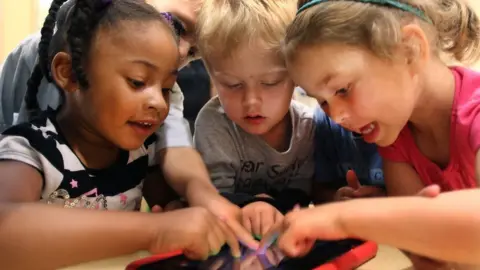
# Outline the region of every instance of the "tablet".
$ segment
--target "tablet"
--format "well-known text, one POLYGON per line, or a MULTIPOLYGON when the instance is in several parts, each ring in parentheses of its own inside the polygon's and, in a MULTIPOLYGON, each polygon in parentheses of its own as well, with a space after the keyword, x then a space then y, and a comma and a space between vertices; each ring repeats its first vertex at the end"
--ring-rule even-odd
POLYGON ((230 254, 229 248, 225 246, 218 255, 211 257, 205 261, 196 261, 187 259, 181 252, 175 252, 168 254, 155 255, 142 259, 133 262, 126 267, 126 270, 171 270, 175 269, 192 270, 215 270, 248 269, 254 270, 258 269, 279 270, 297 270, 301 269, 310 270, 348 270, 356 268, 373 258, 377 252, 377 245, 372 242, 348 239, 340 241, 317 241, 309 254, 301 258, 289 258, 283 255, 279 249, 273 246, 264 254, 260 255, 244 247, 242 249, 242 257, 238 259, 233 258, 230 254))

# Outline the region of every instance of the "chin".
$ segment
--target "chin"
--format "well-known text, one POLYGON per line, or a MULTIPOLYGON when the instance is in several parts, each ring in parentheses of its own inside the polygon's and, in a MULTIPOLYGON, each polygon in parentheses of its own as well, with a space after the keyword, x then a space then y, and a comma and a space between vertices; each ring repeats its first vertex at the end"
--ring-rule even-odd
POLYGON ((380 135, 374 143, 380 147, 387 147, 391 145, 395 142, 398 137, 398 134, 381 134, 381 137, 380 135))
POLYGON ((250 134, 259 136, 268 133, 270 130, 270 128, 266 126, 262 125, 256 126, 247 125, 243 125, 241 126, 243 130, 250 134))
POLYGON ((138 149, 143 145, 145 141, 141 141, 132 140, 128 142, 121 142, 118 144, 117 144, 119 148, 120 148, 127 151, 132 151, 138 149))

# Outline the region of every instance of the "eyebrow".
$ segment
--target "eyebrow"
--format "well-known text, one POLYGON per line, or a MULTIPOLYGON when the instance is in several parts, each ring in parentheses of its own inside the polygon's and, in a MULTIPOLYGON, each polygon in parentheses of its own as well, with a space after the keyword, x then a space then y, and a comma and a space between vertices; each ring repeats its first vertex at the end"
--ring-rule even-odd
MULTIPOLYGON (((159 67, 152 63, 146 60, 142 60, 138 59, 139 60, 133 60, 130 62, 143 65, 152 70, 156 70, 155 71, 159 70, 159 67)), ((175 76, 178 74, 178 69, 174 69, 170 71, 171 76, 172 75, 176 75, 175 76)))

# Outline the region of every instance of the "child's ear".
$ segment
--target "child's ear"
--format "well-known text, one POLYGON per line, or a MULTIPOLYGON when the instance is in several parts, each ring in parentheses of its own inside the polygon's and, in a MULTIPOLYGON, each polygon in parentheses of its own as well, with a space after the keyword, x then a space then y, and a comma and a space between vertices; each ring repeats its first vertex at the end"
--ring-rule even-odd
POLYGON ((430 45, 428 39, 423 30, 419 25, 415 24, 408 24, 402 28, 402 42, 404 46, 405 52, 406 63, 412 68, 412 72, 416 73, 423 69, 427 62, 431 56, 430 45))
POLYGON ((58 52, 54 57, 51 64, 51 70, 52 78, 60 88, 67 92, 73 92, 79 89, 79 86, 76 80, 72 70, 72 63, 70 55, 64 52, 58 52))

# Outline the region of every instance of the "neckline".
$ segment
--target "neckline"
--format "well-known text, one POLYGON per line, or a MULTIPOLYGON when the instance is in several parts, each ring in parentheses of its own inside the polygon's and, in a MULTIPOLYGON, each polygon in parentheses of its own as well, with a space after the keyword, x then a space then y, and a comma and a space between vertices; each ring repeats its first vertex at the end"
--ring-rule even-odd
POLYGON ((456 157, 457 153, 455 150, 455 146, 453 142, 455 141, 457 126, 457 108, 458 98, 462 89, 462 81, 460 73, 454 68, 450 69, 454 76, 455 84, 454 100, 453 100, 451 113, 450 116, 450 123, 449 146, 449 154, 450 152, 449 160, 446 167, 442 168, 437 164, 429 159, 421 152, 414 139, 408 123, 405 127, 407 134, 408 139, 410 144, 412 144, 412 148, 416 155, 420 157, 424 161, 438 169, 443 173, 450 172, 454 171, 457 166, 456 161, 456 157))
POLYGON ((57 116, 58 111, 48 107, 46 111, 47 118, 51 122, 55 129, 58 135, 57 139, 63 144, 65 144, 74 155, 87 172, 92 175, 96 175, 107 171, 114 170, 118 168, 127 164, 129 156, 129 152, 120 148, 118 155, 116 159, 113 163, 108 166, 104 168, 91 168, 85 165, 71 146, 66 137, 62 131, 56 119, 56 114, 57 116))

